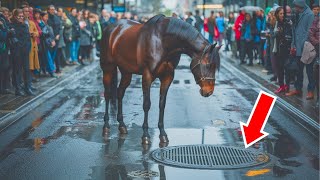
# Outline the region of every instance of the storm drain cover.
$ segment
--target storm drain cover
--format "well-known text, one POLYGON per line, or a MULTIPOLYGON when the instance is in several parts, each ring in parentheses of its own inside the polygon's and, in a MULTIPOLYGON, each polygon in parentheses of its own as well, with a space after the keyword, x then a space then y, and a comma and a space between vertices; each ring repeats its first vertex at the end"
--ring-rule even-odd
POLYGON ((138 178, 148 178, 155 177, 159 176, 157 172, 152 171, 148 170, 136 170, 138 171, 133 171, 129 173, 128 172, 128 176, 138 178))
POLYGON ((231 169, 244 168, 263 164, 269 162, 269 155, 253 150, 244 149, 236 147, 228 146, 204 145, 185 145, 183 146, 175 146, 157 149, 153 151, 151 155, 153 159, 160 163, 173 166, 180 167, 188 168, 205 169, 231 169))

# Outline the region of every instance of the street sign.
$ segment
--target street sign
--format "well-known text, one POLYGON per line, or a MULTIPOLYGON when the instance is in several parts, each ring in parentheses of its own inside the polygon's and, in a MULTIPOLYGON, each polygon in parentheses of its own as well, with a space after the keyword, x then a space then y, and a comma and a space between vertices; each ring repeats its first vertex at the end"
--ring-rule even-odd
POLYGON ((125 6, 113 6, 113 11, 117 13, 118 12, 125 12, 125 6))

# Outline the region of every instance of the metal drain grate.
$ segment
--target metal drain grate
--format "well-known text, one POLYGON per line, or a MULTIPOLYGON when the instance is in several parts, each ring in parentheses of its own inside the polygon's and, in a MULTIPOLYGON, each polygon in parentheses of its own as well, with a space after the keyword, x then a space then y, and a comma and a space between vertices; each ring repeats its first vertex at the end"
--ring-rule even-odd
POLYGON ((156 150, 151 153, 152 157, 157 161, 164 164, 179 167, 191 168, 202 169, 229 169, 244 168, 253 166, 260 165, 269 161, 269 156, 260 152, 252 150, 243 149, 235 147, 227 146, 203 145, 186 145, 184 146, 177 146, 162 148, 156 150))

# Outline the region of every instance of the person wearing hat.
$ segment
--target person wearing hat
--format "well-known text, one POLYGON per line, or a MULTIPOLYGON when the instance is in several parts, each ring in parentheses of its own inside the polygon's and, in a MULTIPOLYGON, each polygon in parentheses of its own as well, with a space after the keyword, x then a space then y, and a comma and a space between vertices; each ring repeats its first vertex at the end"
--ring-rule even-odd
POLYGON ((314 19, 314 15, 311 10, 306 3, 305 0, 294 0, 293 2, 298 18, 294 25, 293 26, 293 40, 291 46, 290 54, 295 57, 296 61, 297 61, 298 67, 297 78, 295 84, 295 90, 286 93, 287 96, 299 95, 301 96, 302 95, 304 67, 306 66, 306 70, 308 78, 309 83, 308 86, 308 91, 307 100, 313 99, 314 97, 313 90, 314 92, 315 87, 315 83, 313 75, 313 63, 308 64, 304 64, 304 63, 300 61, 302 55, 303 49, 305 43, 308 39, 308 31, 310 28, 314 19))

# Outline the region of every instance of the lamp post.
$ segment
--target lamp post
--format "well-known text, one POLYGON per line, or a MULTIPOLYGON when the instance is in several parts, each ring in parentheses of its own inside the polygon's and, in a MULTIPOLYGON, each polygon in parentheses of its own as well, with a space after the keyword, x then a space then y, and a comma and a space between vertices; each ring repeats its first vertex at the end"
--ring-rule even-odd
POLYGON ((204 19, 205 17, 205 8, 206 0, 203 0, 203 8, 202 6, 203 14, 204 19))

